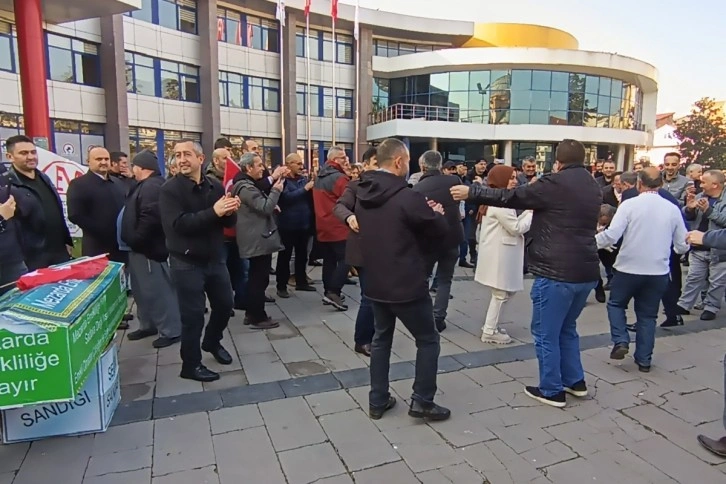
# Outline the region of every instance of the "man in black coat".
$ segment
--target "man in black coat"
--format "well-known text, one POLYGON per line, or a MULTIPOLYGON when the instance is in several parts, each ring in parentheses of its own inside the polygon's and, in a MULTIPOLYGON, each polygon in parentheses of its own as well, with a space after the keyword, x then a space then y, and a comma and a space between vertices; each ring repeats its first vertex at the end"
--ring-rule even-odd
POLYGON ((23 135, 10 137, 6 141, 6 156, 12 165, 8 171, 8 181, 15 196, 19 211, 15 216, 22 238, 22 249, 28 269, 32 270, 69 261, 73 243, 64 214, 62 202, 56 189, 49 178, 37 168, 38 158, 36 147, 31 139, 23 135))
POLYGON ((67 197, 68 217, 71 222, 79 226, 83 232, 82 243, 82 256, 94 256, 108 253, 110 260, 127 263, 127 254, 119 250, 117 238, 117 218, 124 204, 127 187, 118 179, 110 175, 110 154, 104 147, 94 147, 89 151, 88 160, 89 172, 71 181, 68 188, 67 197))
POLYGON ((202 170, 204 156, 202 147, 194 140, 183 140, 176 143, 173 151, 180 172, 162 186, 159 201, 161 220, 170 256, 169 260, 172 280, 177 290, 182 327, 181 342, 182 378, 205 382, 219 380, 219 374, 208 369, 202 363, 202 350, 210 353, 221 364, 228 365, 233 363, 232 355, 220 344, 233 308, 233 298, 230 278, 224 260, 224 227, 234 227, 236 220, 236 213, 240 205, 239 199, 226 194, 221 184, 215 179, 205 176, 202 170), (211 310, 206 331, 204 327, 205 293, 210 302, 211 310), (203 331, 204 337, 200 345, 203 331))
POLYGON ((562 407, 566 405, 565 392, 580 397, 588 395, 581 362, 576 321, 585 305, 589 294, 596 286, 600 272, 595 237, 602 198, 601 188, 584 166, 585 148, 579 141, 565 140, 557 145, 555 172, 544 176, 534 183, 512 190, 487 188, 481 185, 452 187, 452 194, 456 200, 468 200, 492 206, 535 210, 530 232, 533 239, 529 249, 529 269, 536 277, 531 292, 533 307, 532 331, 540 372, 540 386, 525 387, 525 393, 534 399, 551 406, 562 407))
POLYGON ((375 318, 375 334, 372 342, 370 368, 371 386, 369 401, 369 414, 372 419, 378 419, 397 402, 390 394, 388 377, 392 342, 397 317, 416 339, 417 353, 415 375, 409 415, 416 418, 427 418, 431 420, 446 420, 450 415, 450 411, 434 403, 440 344, 433 317, 433 309, 427 282, 426 246, 432 241, 441 240, 446 236, 449 229, 441 206, 408 188, 405 177, 409 170, 409 152, 405 145, 398 139, 386 139, 377 148, 378 171, 371 172, 361 180, 357 193, 358 205, 355 210, 361 237, 361 248, 367 279, 366 295, 372 301, 375 318))
POLYGON ((435 201, 443 206, 448 227, 447 235, 435 252, 429 253, 428 264, 428 274, 432 273, 434 265, 438 265, 436 271, 437 289, 434 305, 434 316, 437 329, 441 332, 446 328, 445 318, 446 318, 452 281, 459 254, 459 245, 464 239, 464 232, 460 217, 459 202, 453 200, 450 192, 450 188, 459 184, 459 179, 455 176, 442 174, 442 157, 439 152, 431 150, 424 153, 420 159, 420 163, 423 168, 423 174, 413 190, 425 196, 427 200, 435 201))
MULTIPOLYGON (((617 208, 621 202, 623 193, 623 188, 621 184, 621 180, 622 172, 615 172, 613 175, 611 184, 607 185, 603 188, 603 203, 607 204, 615 208, 617 208)), ((597 180, 603 179, 602 177, 597 180)))
POLYGON ((179 341, 181 332, 181 321, 176 293, 172 283, 168 259, 169 255, 163 230, 159 208, 159 201, 161 188, 165 181, 161 175, 157 157, 152 151, 144 150, 134 157, 132 169, 137 183, 131 190, 126 199, 121 225, 121 238, 131 249, 128 258, 128 266, 133 294, 137 306, 140 325, 139 329, 126 334, 129 340, 138 340, 159 334, 159 337, 151 345, 156 348, 167 347, 179 341))

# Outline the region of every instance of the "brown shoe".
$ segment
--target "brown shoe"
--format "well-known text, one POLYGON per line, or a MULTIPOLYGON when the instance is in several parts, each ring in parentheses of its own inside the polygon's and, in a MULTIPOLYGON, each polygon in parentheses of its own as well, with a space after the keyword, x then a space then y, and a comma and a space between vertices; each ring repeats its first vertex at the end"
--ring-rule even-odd
POLYGON ((355 352, 363 355, 367 357, 370 357, 371 353, 371 346, 370 344, 366 344, 362 345, 355 344, 354 349, 355 352))
POLYGON ((705 449, 718 456, 726 458, 726 436, 718 440, 714 440, 710 438, 703 435, 698 435, 698 441, 705 449))
POLYGON ((251 323, 250 326, 253 329, 263 330, 276 328, 279 327, 279 323, 270 319, 267 319, 267 320, 256 323, 251 323))

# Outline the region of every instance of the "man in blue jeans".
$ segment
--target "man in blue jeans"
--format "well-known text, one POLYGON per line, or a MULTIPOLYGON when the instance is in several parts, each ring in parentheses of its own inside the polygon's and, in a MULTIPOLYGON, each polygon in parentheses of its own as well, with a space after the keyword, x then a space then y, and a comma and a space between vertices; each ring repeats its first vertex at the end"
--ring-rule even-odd
POLYGON ((615 263, 610 298, 607 306, 612 338, 614 345, 610 357, 621 361, 629 351, 630 338, 627 328, 626 310, 630 300, 634 299, 634 307, 637 319, 636 326, 636 349, 633 357, 641 372, 649 372, 655 340, 655 329, 660 301, 669 285, 670 273, 671 246, 678 255, 687 252, 685 223, 678 207, 660 195, 659 190, 663 184, 662 176, 658 168, 650 167, 639 172, 637 186, 640 195, 621 203, 609 227, 595 236, 600 249, 614 246, 622 236, 622 243, 615 263))
POLYGON ((585 147, 577 140, 565 140, 558 144, 555 154, 554 173, 548 174, 531 184, 511 190, 490 188, 480 185, 452 187, 451 192, 455 200, 466 200, 485 205, 535 211, 529 235, 534 239, 529 247, 529 271, 536 277, 531 292, 533 314, 531 326, 539 367, 540 382, 538 387, 526 386, 525 393, 540 403, 563 408, 566 404, 565 392, 581 398, 588 394, 580 357, 579 339, 576 323, 590 292, 596 287, 600 272, 595 237, 602 198, 602 191, 585 166, 585 147))

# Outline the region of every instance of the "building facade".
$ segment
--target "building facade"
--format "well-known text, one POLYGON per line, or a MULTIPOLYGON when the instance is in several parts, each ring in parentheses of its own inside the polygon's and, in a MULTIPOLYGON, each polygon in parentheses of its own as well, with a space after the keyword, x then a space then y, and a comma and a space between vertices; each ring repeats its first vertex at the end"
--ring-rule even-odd
MULTIPOLYGON (((270 165, 279 164, 288 152, 305 152, 309 131, 313 157, 322 159, 334 140, 355 155, 382 138, 396 136, 410 145, 413 157, 431 147, 439 149, 447 158, 469 160, 499 158, 514 164, 527 155, 536 156, 544 172, 551 165, 556 141, 571 137, 585 142, 591 159, 611 156, 622 164, 632 159, 635 146, 651 145, 657 94, 657 71, 647 63, 613 54, 577 50, 577 41, 566 32, 537 26, 446 21, 361 9, 358 41, 353 36, 354 6, 340 3, 334 39, 328 0, 312 0, 309 37, 305 32, 304 0, 286 0, 286 27, 281 28, 275 17, 276 0, 139 0, 140 9, 117 15, 45 25, 47 88, 53 149, 67 157, 83 163, 89 146, 103 144, 110 149, 134 153, 144 148, 154 148, 162 159, 168 158, 175 140, 192 137, 209 150, 215 138, 225 135, 240 149, 242 137, 256 139, 270 165)), ((0 139, 24 131, 16 33, 12 14, 0 5, 0 139)))

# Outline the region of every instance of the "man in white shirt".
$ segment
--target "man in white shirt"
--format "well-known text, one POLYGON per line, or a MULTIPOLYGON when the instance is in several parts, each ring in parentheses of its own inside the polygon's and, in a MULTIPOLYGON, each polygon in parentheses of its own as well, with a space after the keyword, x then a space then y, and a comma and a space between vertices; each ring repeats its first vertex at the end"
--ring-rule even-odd
POLYGON ((633 298, 636 317, 636 350, 633 356, 640 371, 649 372, 654 344, 656 322, 660 301, 669 283, 671 245, 678 254, 684 254, 689 248, 686 242, 686 227, 680 212, 676 206, 659 195, 658 190, 663 184, 662 174, 655 168, 649 167, 638 173, 637 187, 640 195, 622 203, 618 209, 609 227, 596 235, 598 248, 612 247, 622 236, 623 240, 615 263, 608 310, 612 341, 614 345, 610 357, 621 361, 629 351, 630 338, 627 329, 626 308, 633 298))

